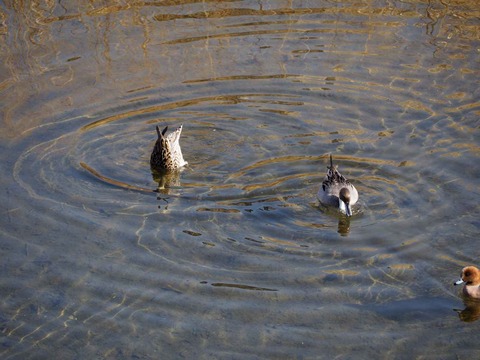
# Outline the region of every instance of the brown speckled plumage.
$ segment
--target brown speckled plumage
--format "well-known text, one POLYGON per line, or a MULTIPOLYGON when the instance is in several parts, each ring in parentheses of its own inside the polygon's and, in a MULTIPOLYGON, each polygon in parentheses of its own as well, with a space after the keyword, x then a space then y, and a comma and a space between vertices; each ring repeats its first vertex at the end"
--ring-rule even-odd
POLYGON ((152 152, 150 160, 151 168, 158 171, 172 171, 177 170, 187 164, 183 157, 179 142, 180 137, 182 130, 182 125, 176 129, 176 130, 165 136, 168 129, 168 126, 161 131, 157 125, 156 129, 158 137, 152 152))

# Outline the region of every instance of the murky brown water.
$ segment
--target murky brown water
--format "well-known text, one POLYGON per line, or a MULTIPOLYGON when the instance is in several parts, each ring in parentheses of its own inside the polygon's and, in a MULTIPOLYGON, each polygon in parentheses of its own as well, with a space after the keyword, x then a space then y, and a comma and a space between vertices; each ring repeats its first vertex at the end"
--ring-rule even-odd
POLYGON ((480 304, 463 300, 452 284, 465 264, 480 264, 478 246, 479 220, 480 94, 479 90, 480 8, 476 1, 257 1, 64 2, 5 2, 0 7, 1 183, 0 252, 1 256, 0 357, 7 359, 54 358, 156 359, 161 358, 397 358, 477 358, 480 304), (355 216, 348 220, 319 206, 315 196, 326 170, 329 153, 361 193, 355 216), (152 178, 148 160, 156 137, 155 125, 171 125, 184 123, 181 143, 188 168, 165 179, 152 178))

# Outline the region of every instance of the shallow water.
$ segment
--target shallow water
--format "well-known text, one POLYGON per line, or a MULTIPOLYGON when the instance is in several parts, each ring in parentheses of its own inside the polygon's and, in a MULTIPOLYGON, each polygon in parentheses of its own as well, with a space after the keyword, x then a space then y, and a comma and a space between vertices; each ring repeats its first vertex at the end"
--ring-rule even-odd
POLYGON ((474 1, 411 1, 246 1, 90 2, 4 3, 0 8, 1 176, 1 253, 0 356, 6 359, 49 358, 339 358, 364 357, 407 358, 477 358, 480 354, 477 342, 479 303, 464 301, 453 284, 465 264, 480 264, 476 242, 479 231, 479 98, 480 6, 474 1), (357 187, 361 198, 351 219, 319 206, 315 195, 326 172, 330 152, 341 171, 357 187), (181 145, 188 165, 182 172, 160 179, 152 176, 148 160, 156 137, 155 126, 184 124, 181 145))

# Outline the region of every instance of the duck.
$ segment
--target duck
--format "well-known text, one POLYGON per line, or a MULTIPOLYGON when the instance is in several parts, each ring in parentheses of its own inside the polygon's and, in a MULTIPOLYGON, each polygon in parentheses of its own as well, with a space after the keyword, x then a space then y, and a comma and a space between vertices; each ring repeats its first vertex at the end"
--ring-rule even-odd
POLYGON ((467 266, 462 269, 461 278, 454 283, 454 285, 459 285, 464 284, 463 291, 464 295, 476 299, 480 299, 480 271, 477 267, 473 266, 467 266))
POLYGON ((167 125, 161 132, 159 126, 156 126, 156 129, 158 137, 154 146, 150 159, 151 168, 158 171, 169 172, 178 170, 188 164, 188 162, 184 160, 179 142, 183 126, 182 124, 172 132, 165 136, 168 129, 167 125))
POLYGON ((357 202, 359 197, 357 189, 338 171, 337 166, 333 166, 333 159, 330 153, 330 164, 327 173, 317 194, 317 198, 323 205, 336 207, 348 217, 352 216, 352 206, 357 202))

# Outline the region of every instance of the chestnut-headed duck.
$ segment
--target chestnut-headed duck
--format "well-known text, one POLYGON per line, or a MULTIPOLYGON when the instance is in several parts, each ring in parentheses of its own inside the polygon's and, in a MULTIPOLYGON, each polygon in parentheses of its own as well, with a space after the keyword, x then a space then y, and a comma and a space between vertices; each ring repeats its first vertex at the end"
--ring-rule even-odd
POLYGON ((454 285, 459 285, 464 284, 463 293, 467 296, 478 299, 480 299, 480 271, 477 267, 473 266, 467 266, 462 269, 461 279, 455 282, 454 281, 454 285))
POLYGON ((356 188, 344 176, 339 173, 336 166, 333 165, 332 155, 330 155, 330 164, 327 173, 317 194, 318 200, 324 205, 337 207, 340 211, 348 216, 352 215, 351 206, 357 202, 359 197, 356 188))

